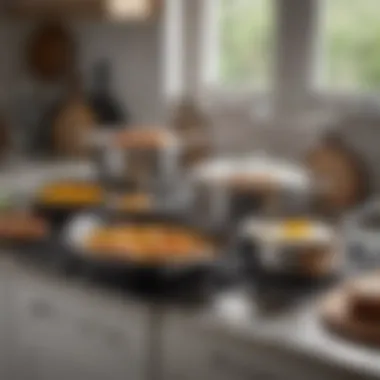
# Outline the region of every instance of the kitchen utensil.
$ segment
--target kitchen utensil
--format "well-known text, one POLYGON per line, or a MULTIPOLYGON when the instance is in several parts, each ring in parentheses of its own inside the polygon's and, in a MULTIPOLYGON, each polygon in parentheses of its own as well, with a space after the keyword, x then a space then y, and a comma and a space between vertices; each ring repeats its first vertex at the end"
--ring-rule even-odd
POLYGON ((59 156, 69 158, 67 157, 76 158, 85 156, 89 153, 85 142, 87 137, 95 129, 97 122, 95 113, 89 105, 85 98, 81 83, 76 74, 71 80, 71 86, 67 99, 60 110, 59 110, 53 123, 53 144, 55 153, 59 156))
POLYGON ((28 47, 27 54, 27 62, 30 72, 39 80, 51 82, 64 79, 72 70, 75 61, 76 49, 75 43, 70 33, 62 24, 53 22, 48 22, 38 26, 31 36, 28 47))
POLYGON ((223 225, 235 224, 246 217, 254 215, 270 213, 279 216, 296 212, 305 212, 308 202, 307 197, 309 193, 309 179, 307 173, 300 167, 282 162, 273 158, 257 156, 230 159, 224 158, 209 161, 195 168, 191 175, 191 182, 193 190, 193 209, 194 217, 199 218, 207 223, 223 225), (297 202, 291 201, 296 198, 297 202))
POLYGON ((362 320, 353 317, 350 307, 350 294, 349 289, 361 278, 350 281, 331 292, 326 296, 324 296, 319 306, 320 315, 323 325, 331 331, 340 335, 348 339, 363 344, 380 346, 380 326, 378 322, 372 323, 362 320))
POLYGON ((292 277, 318 279, 336 274, 342 268, 342 253, 338 243, 339 241, 333 228, 327 224, 317 220, 310 219, 304 218, 279 220, 265 219, 249 219, 243 223, 239 231, 237 240, 244 248, 244 261, 253 274, 287 275, 292 277))
POLYGON ((37 191, 34 202, 34 207, 37 212, 48 219, 54 221, 55 226, 60 226, 76 213, 86 210, 103 208, 121 215, 127 215, 149 213, 158 208, 156 200, 153 196, 132 190, 128 190, 123 189, 109 197, 106 191, 99 183, 95 182, 72 180, 64 180, 46 184, 37 191))
POLYGON ((99 167, 100 177, 106 182, 105 185, 110 182, 121 184, 127 184, 146 191, 159 191, 164 188, 167 194, 168 187, 173 185, 178 178, 179 174, 178 167, 178 153, 180 149, 176 136, 171 132, 157 128, 135 127, 116 132, 104 134, 103 131, 98 131, 91 136, 89 144, 93 146, 96 154, 99 167))
POLYGON ((128 124, 129 120, 129 116, 125 115, 120 104, 111 93, 111 75, 110 62, 104 60, 97 63, 94 68, 94 79, 93 92, 90 98, 90 103, 93 110, 95 110, 98 122, 106 128, 118 129, 122 124, 128 124))
POLYGON ((51 221, 56 227, 60 227, 74 214, 84 210, 100 206, 104 198, 104 193, 101 187, 95 182, 82 181, 66 179, 67 180, 44 184, 41 188, 36 191, 34 202, 34 208, 37 213, 51 221))
POLYGON ((380 200, 374 199, 369 201, 347 216, 343 224, 343 232, 347 255, 354 266, 366 266, 370 268, 374 266, 380 266, 380 200))
POLYGON ((339 215, 350 210, 366 199, 370 192, 370 181, 367 169, 358 155, 346 145, 334 134, 330 134, 324 139, 308 155, 306 160, 307 164, 314 176, 318 194, 317 207, 317 211, 335 215, 339 215))

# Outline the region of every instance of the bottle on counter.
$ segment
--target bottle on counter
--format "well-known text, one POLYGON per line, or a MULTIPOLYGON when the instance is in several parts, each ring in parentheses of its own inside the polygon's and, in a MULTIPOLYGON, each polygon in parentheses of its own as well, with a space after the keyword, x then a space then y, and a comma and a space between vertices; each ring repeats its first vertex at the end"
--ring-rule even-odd
POLYGON ((53 141, 54 153, 60 157, 69 158, 74 158, 83 157, 87 154, 86 141, 86 136, 96 127, 97 121, 96 114, 87 101, 80 81, 74 76, 71 82, 68 96, 62 107, 58 111, 53 123, 52 129, 53 133, 53 141))
POLYGON ((90 97, 90 102, 93 109, 95 110, 99 123, 108 127, 116 128, 124 125, 129 122, 129 118, 122 109, 120 104, 112 93, 111 86, 111 70, 110 63, 106 60, 102 60, 95 64, 93 76, 94 78, 94 83, 92 93, 90 97))

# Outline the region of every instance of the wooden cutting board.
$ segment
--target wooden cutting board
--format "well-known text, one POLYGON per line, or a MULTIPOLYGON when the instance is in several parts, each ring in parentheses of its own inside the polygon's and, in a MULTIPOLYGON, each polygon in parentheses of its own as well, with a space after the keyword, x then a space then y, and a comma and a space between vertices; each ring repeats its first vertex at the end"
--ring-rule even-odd
POLYGON ((366 168, 363 162, 357 154, 332 134, 322 141, 318 146, 314 147, 308 155, 306 159, 307 164, 314 177, 315 182, 318 187, 318 211, 322 211, 334 214, 339 214, 348 210, 354 207, 367 198, 370 190, 369 176, 366 168))
POLYGON ((320 305, 320 312, 322 323, 331 331, 356 342, 371 345, 380 346, 380 324, 371 324, 351 318, 349 311, 349 305, 348 286, 343 285, 338 289, 333 291, 323 299, 320 305))
POLYGON ((49 82, 63 79, 71 72, 75 62, 75 58, 76 48, 74 40, 69 32, 62 24, 53 22, 42 23, 32 34, 27 49, 27 54, 26 58, 28 67, 30 72, 36 79, 49 82))

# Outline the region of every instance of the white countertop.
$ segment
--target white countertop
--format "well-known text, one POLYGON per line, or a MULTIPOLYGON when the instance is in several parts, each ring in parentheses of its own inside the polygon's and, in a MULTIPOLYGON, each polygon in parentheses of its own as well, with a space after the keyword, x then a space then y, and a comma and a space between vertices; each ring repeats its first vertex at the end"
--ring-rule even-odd
POLYGON ((336 335, 324 328, 319 317, 318 307, 319 299, 311 300, 295 308, 277 315, 271 314, 270 316, 260 313, 256 306, 253 296, 248 294, 238 291, 215 301, 211 311, 205 318, 205 324, 209 330, 218 335, 222 335, 271 346, 281 350, 285 350, 298 356, 311 358, 317 360, 321 363, 356 374, 380 379, 380 349, 355 343, 336 335))
MULTIPOLYGON (((200 324, 212 332, 221 335, 232 335, 236 338, 271 344, 276 347, 320 360, 328 364, 357 373, 380 379, 380 350, 366 347, 345 341, 325 331, 318 320, 318 314, 315 309, 317 302, 310 302, 285 313, 268 316, 260 315, 257 309, 252 295, 237 291, 230 294, 224 294, 221 298, 216 300, 209 310, 197 310, 195 314, 200 324)), ((88 177, 94 174, 94 169, 89 162, 42 163, 31 162, 11 165, 0 169, 0 183, 8 189, 21 187, 25 190, 37 185, 43 180, 66 176, 88 177)), ((1 259, 2 263, 8 261, 14 267, 25 265, 14 258, 7 257, 7 259, 1 259)), ((72 286, 65 281, 63 286, 72 286)))
POLYGON ((89 161, 53 161, 16 161, 3 164, 0 168, 0 179, 1 189, 3 192, 12 191, 20 192, 26 194, 32 192, 43 183, 50 180, 54 180, 62 178, 67 178, 80 179, 93 178, 96 172, 93 164, 89 161))

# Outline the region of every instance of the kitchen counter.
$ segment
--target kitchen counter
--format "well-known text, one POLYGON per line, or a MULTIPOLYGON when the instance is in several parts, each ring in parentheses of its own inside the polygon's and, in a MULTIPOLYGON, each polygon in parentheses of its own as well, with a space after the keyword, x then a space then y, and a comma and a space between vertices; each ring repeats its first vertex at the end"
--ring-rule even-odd
POLYGON ((221 334, 233 339, 239 339, 244 341, 261 343, 277 350, 283 350, 301 359, 311 359, 322 365, 340 370, 354 376, 380 378, 380 350, 353 343, 328 331, 323 327, 319 318, 318 308, 319 296, 283 313, 269 316, 261 314, 257 309, 252 296, 242 293, 230 294, 228 298, 220 300, 213 308, 213 315, 206 318, 208 328, 216 334, 221 334))
POLYGON ((17 191, 21 190, 25 194, 33 190, 42 183, 47 180, 53 180, 67 177, 74 178, 91 178, 96 174, 95 167, 91 162, 86 160, 76 161, 53 161, 49 160, 31 161, 24 161, 20 159, 3 163, 0 167, 0 181, 1 189, 4 191, 15 189, 17 191))
MULTIPOLYGON (((141 357, 148 347, 142 347, 146 342, 145 331, 151 312, 161 319, 161 343, 160 378, 174 380, 192 378, 212 380, 217 379, 277 378, 292 377, 319 379, 333 378, 352 379, 358 378, 380 379, 380 350, 368 348, 348 342, 325 331, 319 323, 315 299, 310 298, 302 304, 278 313, 267 314, 260 312, 252 293, 241 289, 232 290, 218 295, 209 305, 182 307, 173 304, 153 309, 149 302, 99 288, 87 281, 67 277, 55 269, 37 265, 32 261, 5 251, 0 255, 0 269, 2 285, 8 281, 8 286, 3 286, 0 294, 3 300, 13 298, 11 290, 5 296, 4 289, 18 289, 24 284, 23 294, 29 294, 15 299, 28 299, 34 288, 37 299, 44 293, 60 306, 66 304, 66 298, 76 300, 66 305, 75 305, 89 318, 94 315, 104 315, 104 320, 113 319, 113 312, 104 314, 106 310, 115 310, 115 326, 134 325, 128 331, 134 342, 133 369, 129 369, 132 376, 125 376, 123 359, 116 363, 118 369, 110 379, 133 378, 140 380, 144 371, 141 357), (33 287, 32 283, 43 284, 33 287)), ((0 183, 8 188, 24 185, 31 188, 43 179, 68 175, 87 176, 92 174, 92 166, 88 163, 74 164, 49 164, 44 165, 25 164, 0 172, 0 183)), ((53 378, 48 369, 37 370, 33 366, 37 380, 53 378), (46 377, 40 374, 46 370, 46 377)), ((76 345, 61 349, 66 353, 75 349, 92 350, 93 344, 76 345)), ((35 336, 29 337, 30 329, 26 329, 24 335, 34 344, 40 339, 35 336)), ((107 357, 99 345, 99 358, 107 357)), ((24 337, 20 332, 19 345, 24 346, 24 337)), ((60 340, 52 333, 55 347, 60 340)), ((29 360, 34 363, 38 360, 30 359, 37 355, 34 351, 29 360)), ((7 312, 14 324, 17 319, 7 312)), ((27 379, 34 379, 29 370, 27 379)), ((42 352, 46 355, 47 345, 42 352)), ((62 316, 67 311, 62 308, 62 316)), ((75 378, 70 372, 67 376, 75 378)), ((87 378, 95 379, 92 374, 87 378)), ((110 363, 114 360, 110 354, 110 363)))
MULTIPOLYGON (((312 374, 317 379, 335 378, 339 375, 343 378, 380 379, 380 371, 379 350, 364 347, 350 343, 325 331, 319 323, 315 303, 310 301, 291 310, 269 315, 261 313, 257 306, 253 295, 240 289, 219 294, 209 305, 183 307, 172 304, 159 308, 155 304, 152 310, 148 302, 121 293, 103 289, 84 279, 68 278, 55 270, 42 268, 28 260, 18 258, 8 253, 2 256, 0 265, 12 280, 22 279, 29 288, 28 278, 47 284, 50 289, 58 289, 65 299, 68 293, 83 306, 87 305, 91 299, 103 307, 118 310, 119 315, 130 314, 131 305, 142 321, 149 310, 159 314, 164 327, 162 333, 164 337, 163 344, 168 346, 169 356, 176 364, 181 363, 170 350, 171 343, 175 345, 175 355, 179 354, 177 344, 185 339, 188 345, 186 351, 193 347, 194 352, 203 352, 202 356, 206 357, 210 352, 205 352, 208 340, 214 342, 219 349, 235 347, 245 353, 250 353, 249 360, 258 353, 265 356, 260 362, 264 363, 274 357, 283 358, 276 360, 280 370, 282 360, 296 369, 299 376, 312 374)), ((169 375, 162 378, 177 378, 169 375)), ((186 363, 190 362, 186 353, 186 363)), ((127 319, 120 324, 128 323, 127 319)))

